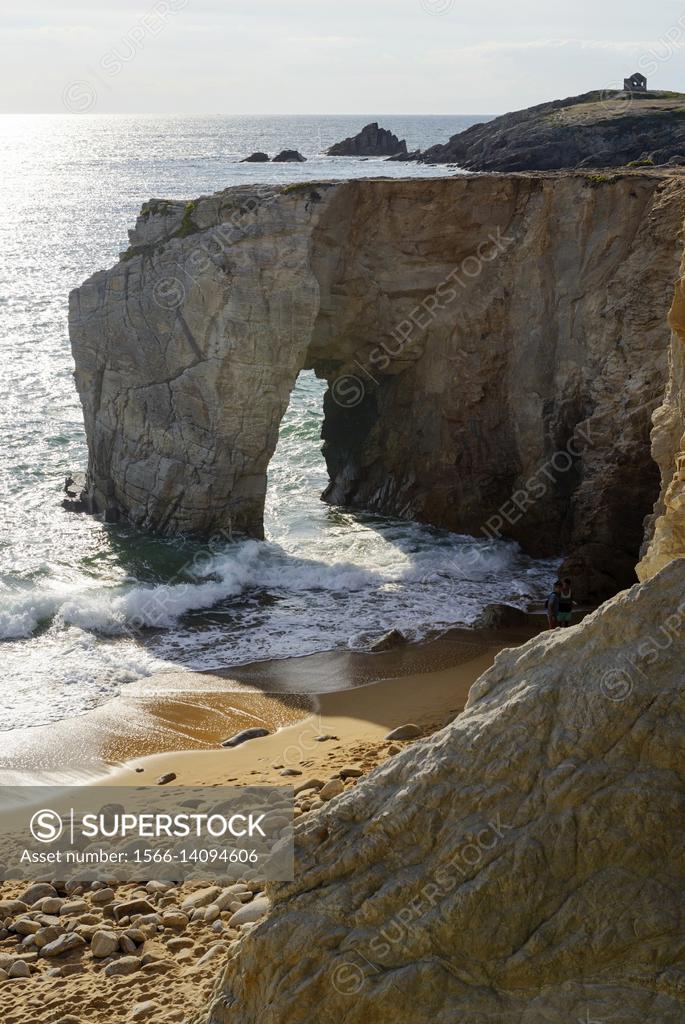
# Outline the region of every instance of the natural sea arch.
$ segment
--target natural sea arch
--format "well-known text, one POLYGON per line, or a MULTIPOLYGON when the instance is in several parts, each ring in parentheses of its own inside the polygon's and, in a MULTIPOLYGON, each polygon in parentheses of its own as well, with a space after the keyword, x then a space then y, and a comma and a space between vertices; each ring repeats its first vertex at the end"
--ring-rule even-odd
POLYGON ((311 369, 328 382, 323 430, 330 481, 325 497, 338 504, 369 508, 465 532, 515 537, 533 554, 572 553, 606 591, 630 581, 642 537, 642 521, 655 500, 659 479, 649 451, 649 420, 665 386, 669 333, 665 321, 679 254, 677 237, 685 210, 685 185, 658 175, 628 174, 596 187, 583 174, 459 176, 455 178, 308 183, 296 186, 235 188, 187 203, 155 201, 145 204, 120 263, 87 281, 71 295, 70 330, 89 448, 88 507, 159 532, 207 535, 221 530, 262 537, 267 471, 289 397, 300 370, 311 369))

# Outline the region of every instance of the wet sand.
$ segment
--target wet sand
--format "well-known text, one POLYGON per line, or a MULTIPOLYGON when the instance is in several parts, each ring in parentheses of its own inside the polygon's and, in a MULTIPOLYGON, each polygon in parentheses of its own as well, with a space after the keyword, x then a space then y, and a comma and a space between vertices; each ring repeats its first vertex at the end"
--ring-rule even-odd
MULTIPOLYGON (((313 720, 329 722, 328 731, 343 733, 349 739, 362 732, 378 736, 409 720, 433 718, 440 713, 452 717, 463 707, 470 684, 491 664, 499 649, 525 641, 536 629, 521 630, 452 630, 432 641, 375 654, 342 651, 260 663, 215 673, 180 670, 156 675, 125 689, 120 697, 80 717, 39 728, 17 730, 4 736, 0 763, 0 782, 7 784, 52 784, 85 781, 113 773, 121 783, 123 765, 139 784, 156 769, 142 760, 158 754, 160 765, 173 752, 176 764, 189 763, 189 751, 200 757, 210 750, 226 761, 236 759, 235 773, 247 770, 247 761, 275 759, 275 751, 290 742, 284 733, 298 724, 310 731, 313 720), (251 741, 239 751, 221 750, 220 741, 245 728, 258 725, 275 734, 264 740, 251 741), (133 768, 143 766, 146 773, 134 775, 133 768)), ((193 772, 197 782, 203 771, 200 760, 193 772)))

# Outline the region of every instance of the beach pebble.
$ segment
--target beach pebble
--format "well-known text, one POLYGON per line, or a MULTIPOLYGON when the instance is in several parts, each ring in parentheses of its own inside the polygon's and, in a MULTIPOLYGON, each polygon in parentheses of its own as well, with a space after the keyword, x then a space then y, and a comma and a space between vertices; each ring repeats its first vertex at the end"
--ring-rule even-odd
POLYGON ((29 966, 24 960, 15 960, 10 969, 8 975, 9 979, 22 978, 29 978, 31 975, 31 971, 29 966))
POLYGON ((93 893, 91 897, 92 903, 98 906, 104 905, 113 902, 115 895, 114 891, 110 888, 102 888, 93 893))
POLYGON ((233 748, 249 740, 262 737, 269 735, 269 730, 261 727, 252 727, 243 730, 222 742, 221 746, 225 748, 233 748))
POLYGON ((37 947, 41 948, 60 937, 60 935, 64 934, 64 928, 58 925, 52 925, 41 928, 34 936, 34 942, 37 947))
POLYGON ((148 1000, 139 1003, 134 1006, 131 1012, 131 1021, 140 1021, 146 1019, 158 1010, 158 1004, 152 1000, 148 1000))
POLYGON ((29 909, 27 904, 20 900, 0 900, 0 921, 26 913, 29 909))
POLYGON ((175 953, 192 948, 195 944, 193 939, 180 937, 173 937, 168 940, 166 944, 170 952, 175 953))
POLYGON ((91 952, 94 958, 103 959, 112 955, 119 950, 119 940, 117 934, 112 931, 101 930, 94 934, 91 943, 91 952))
POLYGON ((290 777, 299 776, 303 774, 301 770, 293 768, 284 768, 280 773, 281 776, 286 777, 290 777))
POLYGON ((204 912, 204 920, 206 924, 211 924, 219 918, 222 910, 214 903, 207 906, 204 912))
POLYGON ((187 926, 190 918, 185 914, 179 911, 170 911, 164 913, 162 916, 162 923, 164 927, 181 930, 185 929, 187 926))
POLYGON ((406 724, 396 728, 386 735, 385 740, 402 740, 415 738, 421 735, 421 730, 416 724, 406 724))
POLYGON ((65 901, 62 897, 46 897, 35 904, 33 910, 38 909, 42 914, 51 915, 58 915, 65 901))
POLYGON ((119 937, 118 944, 121 952, 126 955, 132 955, 136 953, 136 943, 126 934, 124 934, 119 937))
POLYGON ((140 958, 133 956, 125 956, 107 965, 104 970, 105 975, 109 977, 130 975, 138 971, 142 965, 140 958))
POLYGON ((295 786, 294 793, 296 795, 311 790, 321 790, 326 783, 322 780, 314 778, 295 786))
POLYGON ((58 969, 60 977, 68 977, 79 974, 85 973, 84 966, 80 963, 66 963, 58 969))
POLYGON ((20 918, 11 926, 10 930, 21 936, 28 936, 33 935, 42 929, 39 922, 28 918, 20 918))
POLYGON ((181 907, 182 911, 194 910, 194 909, 207 906, 213 902, 221 893, 221 889, 216 886, 210 886, 198 890, 187 897, 182 903, 181 907))
POLYGON ((344 791, 344 784, 341 778, 334 778, 325 784, 323 788, 319 792, 320 800, 327 801, 340 794, 344 791))
POLYGON ((123 923, 123 919, 127 917, 130 918, 136 915, 142 916, 151 915, 157 916, 154 907, 148 900, 140 898, 141 899, 134 899, 120 903, 114 905, 114 917, 119 923, 123 923))
POLYGON ((30 906, 47 897, 57 897, 57 892, 51 883, 37 883, 31 886, 19 896, 20 900, 30 906))
POLYGON ((227 953, 227 948, 222 942, 221 944, 212 946, 197 962, 195 966, 198 968, 202 968, 205 964, 209 962, 219 955, 227 953))
POLYGON ((363 771, 360 767, 356 766, 346 766, 340 770, 339 774, 342 779, 353 778, 358 778, 363 775, 363 771))
POLYGON ((231 916, 228 923, 230 927, 235 927, 256 921, 266 913, 269 907, 269 901, 267 897, 261 897, 254 900, 250 903, 242 907, 231 916))
POLYGON ((72 900, 64 903, 60 909, 59 916, 62 917, 74 917, 88 912, 89 907, 85 900, 72 900))
POLYGON ((146 884, 145 889, 148 894, 165 894, 174 887, 173 883, 165 881, 152 880, 146 884))
POLYGON ((175 772, 170 772, 162 775, 156 780, 156 785, 165 785, 176 780, 177 776, 175 772))
POLYGON ((58 938, 44 946, 41 950, 41 956, 49 958, 63 955, 86 945, 85 938, 73 932, 62 935, 58 938))

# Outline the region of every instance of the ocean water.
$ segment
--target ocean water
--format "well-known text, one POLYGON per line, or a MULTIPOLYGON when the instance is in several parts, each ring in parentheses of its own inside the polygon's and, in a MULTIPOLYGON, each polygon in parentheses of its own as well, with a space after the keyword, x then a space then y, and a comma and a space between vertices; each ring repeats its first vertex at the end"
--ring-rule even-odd
POLYGON ((410 149, 437 143, 482 118, 475 117, 229 117, 184 118, 12 116, 0 117, 0 168, 4 185, 0 269, 0 427, 0 709, 0 730, 44 724, 83 712, 113 697, 124 685, 170 667, 214 668, 337 648, 362 648, 393 626, 416 638, 454 623, 469 624, 487 602, 506 601, 522 605, 542 596, 551 566, 526 558, 514 544, 472 540, 406 522, 328 507, 318 499, 327 479, 319 441, 324 384, 303 373, 292 397, 269 474, 265 543, 224 541, 209 549, 186 540, 153 538, 132 529, 65 512, 60 506, 64 476, 86 466, 86 447, 67 333, 67 296, 86 276, 115 262, 142 202, 152 197, 190 198, 238 183, 384 175, 419 176, 460 173, 454 169, 321 156, 322 150, 376 118, 406 139, 410 149), (285 147, 300 149, 309 161, 300 165, 239 164, 240 157, 260 148, 272 154, 285 147))

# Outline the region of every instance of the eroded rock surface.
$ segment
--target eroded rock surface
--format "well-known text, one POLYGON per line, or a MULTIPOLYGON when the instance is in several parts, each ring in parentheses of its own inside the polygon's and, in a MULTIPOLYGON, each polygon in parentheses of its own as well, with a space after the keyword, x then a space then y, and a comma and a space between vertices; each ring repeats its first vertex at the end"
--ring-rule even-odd
POLYGON ((641 94, 613 90, 605 90, 545 103, 503 115, 490 121, 475 125, 454 136, 446 143, 433 146, 420 155, 420 159, 430 163, 455 163, 467 169, 483 171, 519 171, 569 169, 580 167, 620 167, 636 161, 652 164, 682 163, 685 156, 685 94, 651 91, 641 94))
POLYGON ((325 497, 332 503, 369 508, 476 535, 514 537, 534 554, 572 553, 585 598, 599 598, 633 582, 643 523, 658 493, 658 472, 649 454, 650 415, 664 395, 669 335, 666 318, 681 255, 678 233, 685 215, 685 177, 635 172, 600 181, 581 175, 476 176, 434 180, 362 181, 232 189, 191 202, 152 201, 144 206, 123 259, 111 270, 96 274, 71 295, 71 337, 89 445, 88 502, 91 508, 164 533, 233 530, 261 537, 267 468, 298 371, 311 367, 329 382, 325 405, 324 448, 331 482, 325 497))
POLYGON ((682 668, 685 640, 685 558, 669 565, 658 577, 615 598, 573 629, 540 635, 521 648, 505 651, 473 688, 466 711, 444 730, 398 754, 357 786, 334 799, 296 831, 296 881, 267 886, 272 907, 265 920, 240 942, 222 975, 210 1011, 200 1019, 211 1024, 386 1024, 455 1023, 510 1024, 597 1020, 628 1024, 680 1024, 685 1017, 685 957, 682 940, 685 917, 685 863, 681 838, 685 824, 683 738, 685 727, 685 691, 682 668))
POLYGON ((685 556, 685 259, 668 320, 673 330, 671 347, 669 380, 664 403, 655 413, 652 440, 653 456, 660 469, 662 485, 661 492, 647 536, 647 548, 638 569, 640 579, 648 579, 674 558, 685 556))

